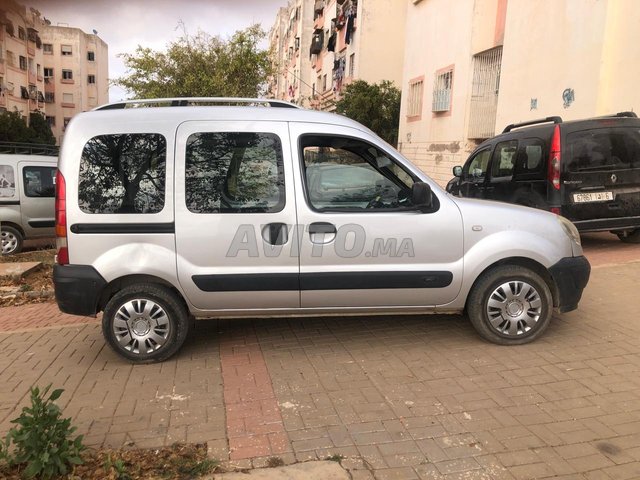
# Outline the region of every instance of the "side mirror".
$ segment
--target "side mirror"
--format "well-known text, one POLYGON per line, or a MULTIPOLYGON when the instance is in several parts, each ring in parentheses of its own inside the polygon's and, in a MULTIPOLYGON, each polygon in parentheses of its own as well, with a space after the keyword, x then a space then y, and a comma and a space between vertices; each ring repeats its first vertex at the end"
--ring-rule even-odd
POLYGON ((454 166, 453 169, 453 175, 456 177, 460 177, 462 176, 462 172, 463 170, 461 166, 454 166))
POLYGON ((432 204, 432 192, 431 188, 427 183, 421 182, 415 182, 413 185, 411 199, 414 206, 421 209, 427 209, 431 208, 432 204))

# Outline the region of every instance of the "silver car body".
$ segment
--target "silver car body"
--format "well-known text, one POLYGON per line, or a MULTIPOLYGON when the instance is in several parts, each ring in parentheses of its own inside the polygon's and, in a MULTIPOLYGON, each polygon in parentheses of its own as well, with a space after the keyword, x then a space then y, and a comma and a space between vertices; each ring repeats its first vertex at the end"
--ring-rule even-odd
POLYGON ((25 239, 48 237, 54 238, 54 193, 51 187, 51 176, 47 179, 40 178, 41 174, 51 175, 57 167, 57 158, 48 156, 9 154, 0 154, 0 224, 6 226, 12 226, 22 233, 25 239), (39 182, 44 180, 47 185, 47 191, 41 191, 39 182))
POLYGON ((123 278, 152 278, 175 288, 183 297, 191 314, 197 317, 237 316, 271 316, 293 314, 416 312, 462 312, 469 292, 481 272, 506 259, 525 259, 547 269, 564 258, 582 255, 581 247, 566 233, 556 215, 538 210, 494 202, 453 197, 385 142, 361 125, 342 116, 305 110, 282 108, 216 106, 120 109, 81 113, 68 124, 58 166, 66 182, 67 239, 70 264, 92 266, 109 285, 123 278), (370 143, 431 187, 440 207, 433 214, 414 211, 325 213, 312 210, 305 198, 298 146, 300 136, 309 133, 357 138, 370 143), (279 213, 202 214, 190 212, 185 203, 185 146, 190 135, 196 132, 265 132, 277 135, 282 145, 286 204, 279 213), (166 138, 167 162, 164 209, 153 214, 92 214, 83 212, 78 204, 78 174, 84 146, 92 138, 101 134, 159 133, 166 138), (442 288, 328 288, 282 289, 247 291, 205 291, 194 284, 194 275, 288 275, 357 273, 383 275, 399 271, 451 272, 452 280, 442 288), (240 229, 255 228, 257 242, 263 241, 264 226, 275 223, 287 224, 288 238, 278 256, 262 249, 229 257, 228 252, 240 229), (331 244, 335 239, 308 232, 308 226, 317 222, 330 222, 340 231, 361 228, 366 235, 362 256, 337 255, 331 244), (176 226, 170 233, 74 233, 73 225, 109 224, 125 226, 131 223, 176 226), (378 242, 410 240, 413 255, 371 255, 378 242), (319 257, 313 253, 320 243, 326 246, 319 257))

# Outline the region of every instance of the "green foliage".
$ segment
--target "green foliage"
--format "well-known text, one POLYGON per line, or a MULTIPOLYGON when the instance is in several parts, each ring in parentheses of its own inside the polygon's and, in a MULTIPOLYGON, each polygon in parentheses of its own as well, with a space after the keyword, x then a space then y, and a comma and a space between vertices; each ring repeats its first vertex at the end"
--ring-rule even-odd
POLYGON ((197 460, 193 459, 187 459, 177 465, 177 470, 180 474, 189 476, 189 478, 197 477, 214 472, 219 465, 219 461, 212 459, 197 460))
POLYGON ((401 92, 389 81, 384 81, 378 84, 370 84, 362 80, 358 80, 346 86, 342 99, 335 104, 337 112, 361 123, 369 128, 393 146, 397 144, 401 99, 401 92))
POLYGON ((272 456, 267 459, 267 467, 272 468, 283 466, 284 466, 285 462, 282 458, 276 456, 272 456))
POLYGON ((113 475, 116 480, 131 480, 131 477, 127 471, 125 462, 121 459, 112 460, 111 455, 108 455, 104 462, 103 468, 109 475, 113 475))
POLYGON ((55 145, 55 139, 51 130, 44 116, 40 113, 35 112, 30 115, 30 126, 27 125, 19 112, 4 112, 0 114, 0 142, 37 143, 55 145))
POLYGON ((11 422, 17 425, 9 431, 4 441, 0 458, 5 460, 9 465, 25 465, 23 475, 29 478, 50 479, 56 476, 66 474, 70 466, 84 463, 80 455, 85 448, 82 442, 82 434, 74 439, 70 438, 76 428, 71 426, 71 419, 61 419, 61 409, 54 403, 64 391, 58 388, 49 394, 51 384, 41 391, 38 387, 31 388, 31 406, 23 408, 21 415, 11 422), (9 452, 11 443, 13 443, 13 451, 9 452))
POLYGON ((168 45, 166 51, 156 51, 139 45, 134 54, 121 54, 128 71, 127 75, 117 79, 112 83, 129 91, 137 98, 195 97, 256 97, 263 93, 271 71, 271 65, 268 52, 259 48, 258 44, 266 35, 259 25, 254 25, 246 29, 238 31, 227 41, 200 31, 195 36, 191 36, 185 31, 182 37, 168 45))

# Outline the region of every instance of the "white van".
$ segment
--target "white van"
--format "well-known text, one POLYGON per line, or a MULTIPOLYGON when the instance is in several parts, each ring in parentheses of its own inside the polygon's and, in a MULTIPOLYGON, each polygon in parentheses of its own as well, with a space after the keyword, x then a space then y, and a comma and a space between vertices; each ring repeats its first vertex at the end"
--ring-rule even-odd
POLYGON ((343 116, 301 109, 282 101, 245 99, 168 99, 121 102, 76 115, 67 128, 59 162, 56 205, 57 264, 54 269, 55 296, 62 312, 92 316, 103 310, 103 335, 116 352, 135 362, 161 361, 179 351, 195 318, 242 316, 466 312, 477 331, 491 342, 510 345, 530 342, 541 335, 549 323, 554 308, 561 312, 576 309, 590 272, 576 228, 566 219, 548 212, 502 203, 453 197, 367 128, 343 116))
MULTIPOLYGON (((24 240, 40 238, 55 238, 54 224, 55 175, 57 167, 57 157, 35 154, 10 154, 0 153, 0 233, 2 254, 11 254, 21 252, 24 240)), ((30 150, 40 152, 44 150, 31 146, 18 149, 18 151, 30 150)), ((43 152, 50 153, 52 146, 43 152)), ((0 148, 1 152, 7 148, 0 148)))

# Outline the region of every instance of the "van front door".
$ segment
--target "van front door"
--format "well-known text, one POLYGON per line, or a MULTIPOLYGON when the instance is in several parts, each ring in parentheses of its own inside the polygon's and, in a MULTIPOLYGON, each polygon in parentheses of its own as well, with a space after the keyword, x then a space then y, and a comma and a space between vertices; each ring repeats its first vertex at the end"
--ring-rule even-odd
POLYGON ((299 308, 299 269, 296 242, 296 211, 287 122, 248 122, 190 121, 182 124, 177 131, 175 173, 175 215, 177 268, 180 284, 191 303, 199 309, 210 311, 261 309, 259 310, 299 308))

